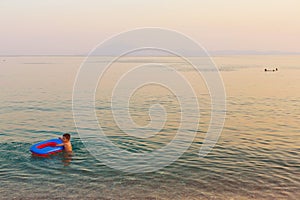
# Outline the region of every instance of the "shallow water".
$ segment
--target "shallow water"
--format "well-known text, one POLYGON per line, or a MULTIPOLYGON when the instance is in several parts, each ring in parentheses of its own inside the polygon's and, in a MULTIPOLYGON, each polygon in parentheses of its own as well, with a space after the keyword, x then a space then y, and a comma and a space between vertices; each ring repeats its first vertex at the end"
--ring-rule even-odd
MULTIPOLYGON (((300 193, 300 56, 233 56, 229 57, 215 57, 214 60, 221 72, 226 90, 227 100, 226 122, 218 142, 206 158, 198 157, 199 150, 208 127, 210 116, 210 103, 208 93, 203 82, 198 80, 193 71, 189 70, 179 61, 173 58, 164 58, 165 63, 169 63, 188 77, 198 92, 201 116, 197 133, 191 146, 180 158, 170 165, 158 171, 138 174, 122 172, 108 167, 92 156, 81 141, 74 124, 72 112, 72 89, 77 70, 84 58, 80 57, 1 57, 0 70, 0 125, 0 192, 3 199, 20 198, 60 198, 137 199, 297 199, 300 193), (28 149, 36 142, 60 136, 66 132, 71 132, 74 153, 71 157, 62 153, 45 158, 32 156, 28 149), (276 68, 280 70, 276 72, 264 72, 264 68, 276 68)), ((132 58, 117 62, 107 77, 102 80, 105 87, 98 88, 96 96, 96 114, 106 134, 116 146, 134 153, 151 151, 162 147, 174 137, 180 121, 179 104, 170 91, 154 86, 143 88, 130 99, 132 119, 141 126, 147 125, 150 121, 148 110, 153 103, 162 103, 167 111, 167 120, 162 130, 154 137, 141 139, 128 136, 115 125, 110 109, 109 92, 120 74, 128 66, 151 61, 151 58, 132 58)), ((194 130, 186 130, 187 134, 194 130)))

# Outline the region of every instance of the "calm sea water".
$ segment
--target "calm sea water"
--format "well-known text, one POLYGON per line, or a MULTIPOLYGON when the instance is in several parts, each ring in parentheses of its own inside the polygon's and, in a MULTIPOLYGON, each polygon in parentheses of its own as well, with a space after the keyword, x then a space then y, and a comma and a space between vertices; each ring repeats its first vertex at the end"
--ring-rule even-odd
MULTIPOLYGON (((297 199, 300 194, 300 56, 230 56, 213 58, 221 72, 227 96, 227 110, 226 121, 221 135, 213 150, 204 159, 197 156, 208 127, 211 112, 209 95, 204 84, 195 73, 175 58, 163 58, 163 62, 167 63, 188 77, 197 92, 200 107, 201 117, 197 134, 191 146, 180 158, 170 165, 158 171, 138 174, 122 172, 108 167, 92 156, 81 141, 74 124, 72 110, 72 90, 78 68, 84 59, 83 57, 1 57, 0 62, 0 187, 1 199, 15 199, 67 198, 84 199, 88 198, 107 199, 297 199), (46 158, 32 156, 28 149, 36 142, 60 136, 66 132, 71 133, 74 152, 71 157, 62 153, 46 158), (277 72, 264 72, 265 68, 272 69, 279 68, 277 72)), ((116 125, 110 109, 110 92, 118 78, 127 67, 143 63, 156 62, 157 58, 139 58, 126 59, 115 63, 96 92, 96 114, 105 132, 116 146, 132 152, 151 151, 162 147, 173 138, 180 123, 180 106, 173 93, 157 85, 140 88, 130 99, 130 110, 133 120, 140 126, 148 125, 150 119, 148 109, 153 103, 159 103, 164 106, 167 113, 167 119, 162 130, 154 137, 141 139, 128 136, 116 125)))

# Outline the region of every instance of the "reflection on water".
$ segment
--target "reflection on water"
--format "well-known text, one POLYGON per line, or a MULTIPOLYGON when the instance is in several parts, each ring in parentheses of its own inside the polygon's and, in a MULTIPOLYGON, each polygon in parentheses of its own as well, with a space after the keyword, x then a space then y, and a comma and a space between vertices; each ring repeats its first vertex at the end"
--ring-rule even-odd
POLYGON ((34 154, 31 154, 31 157, 32 161, 37 161, 48 162, 48 159, 53 160, 51 159, 60 160, 64 166, 66 166, 70 165, 70 164, 72 160, 73 154, 72 152, 59 152, 61 153, 57 153, 50 155, 44 155, 42 156, 34 154))
MULTIPOLYGON (((83 59, 82 57, 5 57, 6 62, 0 64, 0 85, 5 87, 0 88, 0 119, 1 125, 0 140, 0 192, 2 196, 9 199, 34 198, 61 198, 67 196, 66 198, 149 199, 296 199, 300 194, 300 88, 300 56, 237 56, 215 58, 223 77, 227 95, 227 113, 226 122, 221 137, 212 152, 206 158, 199 158, 198 153, 206 133, 210 118, 210 99, 204 83, 192 70, 184 70, 180 62, 171 58, 164 58, 168 64, 178 68, 196 86, 201 116, 196 137, 188 150, 176 162, 159 171, 143 174, 131 174, 113 170, 94 158, 86 149, 76 132, 73 121, 71 100, 72 86, 77 69, 83 59), (46 158, 35 157, 30 154, 29 149, 32 144, 45 139, 55 138, 69 131, 72 135, 73 154, 60 153, 46 158), (264 67, 278 67, 279 71, 275 73, 264 73, 264 67)), ((105 86, 98 89, 96 95, 96 114, 105 132, 112 142, 120 148, 133 152, 148 152, 162 147, 173 138, 179 125, 180 113, 179 104, 174 95, 165 88, 155 85, 142 87, 130 99, 130 111, 133 121, 142 126, 149 124, 149 107, 154 103, 161 103, 167 111, 167 119, 161 131, 151 138, 138 138, 130 137, 115 124, 110 108, 110 93, 114 82, 122 71, 131 64, 148 62, 149 58, 143 58, 139 61, 134 58, 130 58, 114 65, 123 69, 107 71, 110 75, 102 80, 105 86)))

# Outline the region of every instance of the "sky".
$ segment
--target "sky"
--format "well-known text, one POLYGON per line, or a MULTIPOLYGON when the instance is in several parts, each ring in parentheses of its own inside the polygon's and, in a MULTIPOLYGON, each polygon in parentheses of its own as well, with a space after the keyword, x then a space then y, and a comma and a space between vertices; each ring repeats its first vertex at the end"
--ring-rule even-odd
POLYGON ((300 52, 300 0, 150 0, 112 0, 108 1, 100 0, 0 0, 0 55, 77 55, 86 54, 98 44, 108 38, 121 32, 141 27, 158 27, 170 29, 180 32, 194 39, 210 52, 219 51, 265 51, 300 52))

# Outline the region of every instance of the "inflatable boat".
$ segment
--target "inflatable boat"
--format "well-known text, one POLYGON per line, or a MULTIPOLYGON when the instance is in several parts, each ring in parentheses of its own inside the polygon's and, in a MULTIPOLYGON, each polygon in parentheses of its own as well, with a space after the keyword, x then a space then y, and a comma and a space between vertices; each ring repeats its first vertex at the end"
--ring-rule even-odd
POLYGON ((32 153, 32 154, 40 156, 45 156, 59 152, 60 152, 65 148, 62 146, 56 146, 57 144, 61 144, 63 143, 62 140, 58 139, 49 139, 51 140, 46 140, 35 144, 31 146, 30 150, 32 153))

